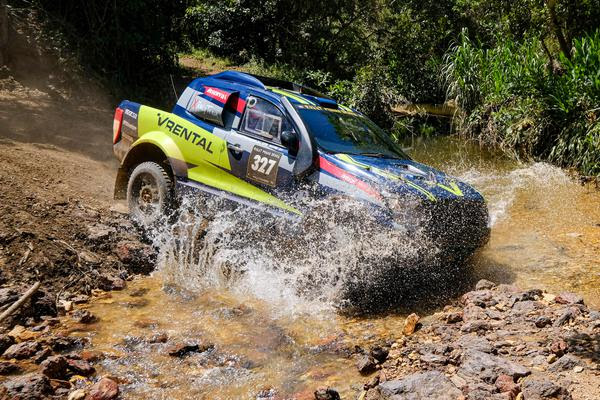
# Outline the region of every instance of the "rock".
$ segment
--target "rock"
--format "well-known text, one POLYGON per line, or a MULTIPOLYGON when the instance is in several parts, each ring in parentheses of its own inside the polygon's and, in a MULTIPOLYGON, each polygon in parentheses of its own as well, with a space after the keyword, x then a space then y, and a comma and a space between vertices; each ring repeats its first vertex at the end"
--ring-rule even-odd
POLYGON ((377 347, 373 347, 370 351, 370 355, 379 363, 381 363, 385 362, 389 354, 389 349, 386 347, 375 346, 377 347))
POLYGON ((97 321, 97 318, 92 313, 87 310, 78 310, 73 313, 72 317, 76 322, 84 324, 89 324, 97 321))
POLYGON ((365 354, 360 354, 357 359, 356 366, 358 370, 361 374, 368 374, 374 372, 376 369, 376 364, 375 360, 372 356, 365 354))
POLYGON ((104 377, 90 388, 89 393, 89 400, 112 400, 117 398, 119 394, 119 388, 117 383, 113 380, 109 378, 104 377))
POLYGON ((44 347, 36 353, 33 358, 33 360, 36 364, 40 364, 50 356, 53 354, 51 349, 47 347, 44 347))
POLYGON ((489 383, 494 383, 500 374, 508 375, 514 379, 526 376, 530 374, 530 370, 520 364, 511 361, 501 357, 492 355, 473 349, 468 349, 463 355, 461 366, 461 371, 463 375, 480 378, 489 383))
POLYGON ((541 316, 537 318, 535 322, 535 326, 539 328, 543 328, 547 326, 552 324, 552 320, 549 317, 545 316, 541 316))
POLYGON ((14 303, 19 298, 19 294, 15 289, 11 288, 0 288, 0 306, 4 306, 5 305, 14 303))
POLYGON ((461 299, 465 305, 474 305, 483 308, 490 307, 499 303, 494 297, 493 294, 490 290, 475 290, 477 291, 468 292, 463 295, 461 299))
POLYGON ((459 389, 461 390, 466 387, 467 387, 467 381, 463 378, 458 375, 453 375, 449 378, 453 384, 459 389))
POLYGON ((553 399, 570 400, 571 398, 568 390, 558 385, 547 379, 527 379, 522 384, 522 391, 524 399, 531 400, 553 399))
POLYGON ((69 393, 67 400, 81 400, 85 399, 86 395, 86 392, 82 389, 78 389, 69 393))
POLYGON ((493 329, 493 325, 489 322, 484 320, 472 320, 474 321, 469 321, 465 323, 461 326, 461 331, 464 332, 472 332, 492 330, 493 329))
POLYGON ((420 357, 420 360, 425 363, 435 365, 441 366, 445 365, 449 362, 448 361, 447 357, 431 353, 426 353, 420 357))
POLYGON ((108 275, 109 274, 104 274, 99 277, 98 287, 103 290, 108 291, 118 290, 122 290, 126 288, 126 282, 122 279, 116 276, 108 275))
POLYGON ((584 304, 584 300, 583 297, 574 293, 568 292, 564 292, 566 293, 562 293, 555 297, 555 302, 561 304, 584 304))
POLYGON ((17 364, 12 362, 4 361, 0 361, 0 375, 8 375, 21 372, 22 368, 17 364))
POLYGON ((555 327, 559 327, 570 321, 575 319, 577 315, 577 312, 572 308, 567 308, 563 313, 554 323, 553 326, 555 327))
POLYGON ((109 238, 115 233, 115 229, 105 225, 99 224, 98 225, 90 226, 88 228, 88 232, 87 237, 89 241, 94 242, 100 242, 105 240, 109 238))
POLYGON ((46 340, 48 345, 56 352, 60 352, 69 351, 77 348, 81 348, 86 343, 86 339, 69 336, 57 335, 51 337, 46 340))
POLYGON ((382 399, 387 400, 417 400, 421 399, 452 400, 459 400, 462 396, 462 392, 454 386, 450 380, 438 371, 429 371, 427 372, 414 374, 406 376, 402 379, 383 382, 378 387, 382 399))
POLYGON ((565 353, 568 348, 568 345, 565 340, 561 339, 559 339, 553 341, 549 348, 550 352, 559 356, 561 356, 565 353))
POLYGON ((13 359, 11 358, 20 359, 25 359, 30 357, 34 355, 40 348, 40 344, 35 341, 28 341, 15 344, 11 346, 4 352, 3 356, 8 359, 13 359))
POLYGON ((82 359, 78 360, 79 359, 68 359, 68 367, 74 374, 84 376, 90 376, 95 373, 94 367, 88 362, 82 359))
POLYGON ((328 387, 326 388, 321 388, 317 389, 314 393, 314 396, 315 400, 341 400, 339 393, 334 389, 328 387))
POLYGON ((463 320, 463 313, 461 312, 451 312, 447 314, 446 313, 445 321, 450 324, 455 323, 462 322, 463 320))
POLYGON ((531 300, 524 300, 526 301, 515 302, 513 306, 512 307, 513 312, 515 313, 522 314, 526 314, 534 311, 537 309, 542 308, 542 306, 539 302, 531 300))
POLYGON ((478 281, 475 287, 476 290, 479 290, 492 289, 497 286, 496 285, 495 283, 485 279, 482 279, 478 281))
POLYGON ((600 311, 590 311, 589 316, 590 320, 593 321, 600 321, 600 311))
POLYGON ((557 355, 555 354, 550 354, 546 359, 547 363, 551 364, 555 362, 557 359, 557 355))
POLYGON ((494 353, 494 348, 490 342, 486 338, 477 336, 469 335, 462 335, 455 343, 455 345, 465 350, 472 349, 486 353, 494 353))
POLYGON ((170 356, 177 357, 182 357, 192 352, 197 352, 199 353, 207 351, 213 348, 213 345, 206 345, 200 346, 199 344, 187 343, 176 344, 168 347, 167 352, 170 356))
POLYGON ((46 360, 41 363, 41 372, 46 376, 51 379, 55 379, 66 380, 66 376, 68 372, 68 365, 66 357, 60 355, 56 355, 47 358, 46 360))
POLYGON ((507 375, 499 375, 495 382, 496 387, 500 393, 506 393, 506 392, 510 393, 513 397, 517 395, 520 391, 520 387, 514 382, 513 378, 507 375))
POLYGON ((88 302, 90 297, 88 295, 80 294, 70 298, 70 301, 74 303, 75 304, 81 304, 86 303, 88 302))
POLYGON ((31 400, 42 399, 46 399, 46 395, 50 394, 52 390, 49 379, 44 375, 36 373, 31 373, 17 377, 5 383, 4 386, 7 392, 8 398, 25 399, 31 400))
POLYGON ((533 301, 543 297, 543 293, 542 290, 538 289, 529 289, 529 290, 518 293, 513 296, 513 302, 533 301))
POLYGON ((568 354, 561 357, 554 363, 548 369, 553 372, 559 372, 563 371, 570 370, 577 366, 583 366, 584 364, 582 360, 572 355, 568 354))
POLYGON ((81 359, 88 362, 95 362, 100 360, 105 356, 100 352, 88 350, 84 350, 86 351, 82 351, 79 355, 80 359, 81 359))
POLYGON ((14 337, 11 336, 7 334, 3 334, 1 335, 0 336, 0 354, 3 353, 11 346, 15 343, 14 337))
POLYGON ((584 368, 583 366, 575 366, 573 369, 573 370, 575 373, 579 373, 583 372, 584 368))
POLYGON ((403 330, 403 334, 406 336, 412 335, 415 331, 420 318, 417 314, 413 313, 406 318, 403 330))

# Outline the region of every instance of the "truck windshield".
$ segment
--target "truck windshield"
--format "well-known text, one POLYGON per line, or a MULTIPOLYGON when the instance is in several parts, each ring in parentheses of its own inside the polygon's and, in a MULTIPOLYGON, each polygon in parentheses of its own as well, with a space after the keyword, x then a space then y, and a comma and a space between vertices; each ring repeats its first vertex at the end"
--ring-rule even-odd
POLYGON ((398 145, 394 143, 387 133, 366 117, 352 111, 325 108, 311 105, 295 105, 303 121, 321 149, 329 153, 338 153, 389 158, 410 159, 401 149, 398 145))

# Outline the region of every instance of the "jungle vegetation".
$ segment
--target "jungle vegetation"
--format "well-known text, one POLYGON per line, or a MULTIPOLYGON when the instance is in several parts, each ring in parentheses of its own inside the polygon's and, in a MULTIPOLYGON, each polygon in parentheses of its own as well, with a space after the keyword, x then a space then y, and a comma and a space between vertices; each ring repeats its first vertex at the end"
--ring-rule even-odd
POLYGON ((179 53, 194 53, 226 58, 239 65, 246 65, 254 71, 311 85, 364 112, 399 136, 412 129, 410 124, 393 116, 389 107, 399 103, 457 104, 458 108, 452 125, 454 133, 503 149, 516 157, 546 160, 579 170, 582 175, 600 176, 600 0, 268 0, 262 1, 240 0, 8 0, 13 12, 28 12, 45 21, 50 31, 73 49, 83 64, 113 87, 128 91, 127 97, 139 98, 138 94, 160 94, 169 74, 177 73, 179 53))

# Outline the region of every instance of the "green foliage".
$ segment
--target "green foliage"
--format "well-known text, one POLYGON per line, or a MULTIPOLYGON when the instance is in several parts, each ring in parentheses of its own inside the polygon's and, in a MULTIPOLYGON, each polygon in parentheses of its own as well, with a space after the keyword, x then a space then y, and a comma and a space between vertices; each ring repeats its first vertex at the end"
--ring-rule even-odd
POLYGON ((449 97, 455 98, 464 113, 458 125, 464 134, 477 137, 484 142, 498 145, 518 156, 546 159, 563 166, 579 168, 584 174, 595 175, 600 174, 600 131, 598 119, 600 112, 600 34, 597 30, 593 35, 573 41, 573 53, 568 57, 564 54, 560 55, 561 70, 558 74, 549 63, 539 39, 529 39, 517 44, 512 40, 498 41, 496 48, 484 49, 463 35, 460 43, 453 47, 446 57, 444 70, 449 97))

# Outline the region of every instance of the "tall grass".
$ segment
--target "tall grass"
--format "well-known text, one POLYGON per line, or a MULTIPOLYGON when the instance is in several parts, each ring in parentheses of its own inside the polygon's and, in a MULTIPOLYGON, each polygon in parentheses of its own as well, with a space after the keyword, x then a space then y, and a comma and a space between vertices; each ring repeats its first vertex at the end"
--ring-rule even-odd
POLYGON ((463 34, 458 42, 445 57, 444 75, 448 97, 456 100, 462 111, 457 124, 461 133, 500 147, 518 157, 548 160, 562 166, 577 168, 583 175, 600 175, 600 49, 600 31, 573 41, 573 53, 570 58, 561 55, 558 60, 560 65, 550 63, 539 39, 528 39, 519 43, 499 40, 497 47, 486 49, 471 41, 463 34))

